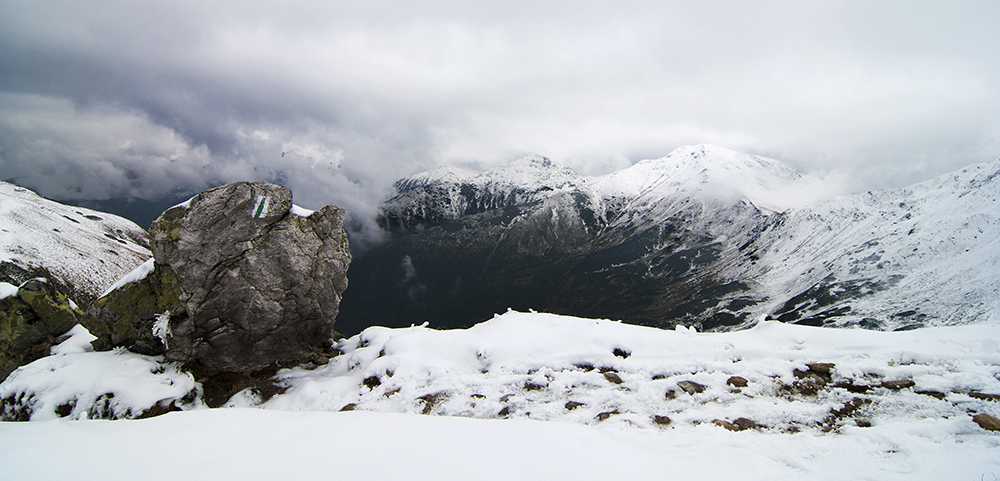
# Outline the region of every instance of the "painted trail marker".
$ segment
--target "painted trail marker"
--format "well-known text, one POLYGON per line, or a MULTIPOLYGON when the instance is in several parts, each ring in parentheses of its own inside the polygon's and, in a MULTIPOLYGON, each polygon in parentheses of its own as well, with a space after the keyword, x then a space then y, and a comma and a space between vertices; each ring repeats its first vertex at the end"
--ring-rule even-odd
POLYGON ((268 197, 264 196, 259 196, 255 201, 254 207, 252 211, 252 217, 256 219, 262 216, 267 214, 268 202, 268 197))

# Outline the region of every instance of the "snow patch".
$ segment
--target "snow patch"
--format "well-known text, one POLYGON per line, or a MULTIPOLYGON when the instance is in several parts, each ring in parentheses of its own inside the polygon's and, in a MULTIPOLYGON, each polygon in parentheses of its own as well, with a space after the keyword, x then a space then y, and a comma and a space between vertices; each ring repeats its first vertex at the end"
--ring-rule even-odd
POLYGON ((85 298, 97 297, 119 278, 150 257, 148 249, 143 247, 148 236, 144 229, 123 218, 106 213, 61 204, 44 198, 29 190, 0 181, 0 262, 8 262, 27 271, 48 270, 54 282, 70 285, 85 298))
POLYGON ((315 211, 303 208, 297 205, 293 204, 290 209, 288 213, 302 217, 308 217, 314 213, 315 211))
POLYGON ((195 195, 185 201, 175 205, 170 209, 177 208, 190 209, 191 204, 197 195, 195 195))
POLYGON ((16 296, 19 287, 5 282, 0 282, 0 300, 8 297, 16 296))
POLYGON ((138 282, 144 279, 153 272, 155 262, 154 258, 150 258, 120 279, 104 292, 100 297, 106 296, 115 290, 129 284, 138 282))
POLYGON ((16 369, 0 386, 0 399, 17 398, 31 406, 31 421, 55 420, 62 416, 71 419, 85 419, 93 417, 129 418, 137 416, 159 403, 175 401, 175 406, 183 409, 202 406, 197 400, 189 404, 181 400, 198 388, 190 373, 181 371, 178 363, 165 362, 162 356, 143 356, 119 349, 108 352, 88 352, 89 341, 96 338, 80 326, 76 326, 70 332, 73 337, 52 349, 53 354, 16 369))
POLYGON ((61 355, 78 353, 93 352, 92 342, 98 338, 81 325, 77 324, 66 333, 70 337, 62 342, 50 348, 50 355, 61 355))

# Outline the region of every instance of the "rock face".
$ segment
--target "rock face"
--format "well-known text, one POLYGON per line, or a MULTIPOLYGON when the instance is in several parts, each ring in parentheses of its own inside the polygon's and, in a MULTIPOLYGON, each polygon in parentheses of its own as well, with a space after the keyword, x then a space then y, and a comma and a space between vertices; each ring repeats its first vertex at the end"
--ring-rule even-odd
POLYGON ((342 293, 347 287, 346 273, 351 259, 343 223, 344 209, 329 204, 315 213, 293 206, 290 189, 254 180, 230 184, 202 192, 188 202, 165 211, 151 226, 151 247, 160 275, 177 277, 179 308, 171 312, 159 330, 166 343, 166 358, 191 364, 210 376, 223 372, 249 374, 279 363, 303 360, 329 349, 342 293))
POLYGON ((70 303, 66 296, 57 290, 51 283, 44 279, 32 279, 21 285, 15 294, 0 298, 0 382, 19 366, 26 364, 49 354, 49 347, 58 342, 57 338, 65 333, 78 323, 85 324, 87 315, 70 303))

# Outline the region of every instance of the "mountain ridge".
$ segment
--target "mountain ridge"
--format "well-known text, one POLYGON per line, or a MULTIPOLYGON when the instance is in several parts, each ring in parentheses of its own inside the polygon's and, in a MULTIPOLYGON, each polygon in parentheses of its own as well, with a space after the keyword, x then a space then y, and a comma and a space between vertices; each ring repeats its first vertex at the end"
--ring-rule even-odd
MULTIPOLYGON (((801 173, 779 161, 702 144, 678 149, 662 158, 643 161, 621 171, 596 178, 563 174, 553 186, 533 180, 519 185, 501 168, 455 183, 444 182, 403 192, 383 204, 379 222, 392 233, 389 242, 356 260, 352 281, 356 303, 345 296, 344 318, 350 324, 400 317, 403 326, 428 320, 446 327, 463 327, 448 310, 433 305, 452 305, 461 315, 486 318, 509 307, 592 317, 613 317, 661 328, 680 324, 724 330, 744 327, 765 316, 797 323, 891 329, 959 323, 961 318, 982 319, 990 312, 987 299, 1000 283, 984 266, 996 265, 998 248, 976 236, 994 232, 998 214, 988 209, 977 209, 973 227, 981 231, 947 249, 932 248, 913 256, 881 245, 927 244, 970 229, 952 218, 924 238, 892 230, 908 204, 910 217, 928 227, 950 212, 934 212, 933 203, 948 201, 950 211, 969 211, 972 198, 991 202, 1000 162, 982 164, 906 188, 815 201, 820 180, 801 173), (966 248, 985 262, 962 262, 965 275, 977 278, 978 286, 965 289, 984 301, 968 309, 956 288, 926 279, 966 248), (508 190, 482 190, 473 178, 500 178, 508 190), (917 296, 928 289, 938 289, 951 310, 934 306, 934 295, 917 296), (459 306, 461 295, 477 307, 459 306), (893 301, 893 293, 905 293, 904 301, 893 301), (379 314, 363 315, 361 306, 379 314), (375 285, 382 286, 380 295, 371 293, 375 285), (401 275, 404 259, 410 275, 401 275)), ((534 155, 518 164, 559 169, 543 157, 534 155)), ((957 282, 963 274, 955 268, 942 278, 957 282)))

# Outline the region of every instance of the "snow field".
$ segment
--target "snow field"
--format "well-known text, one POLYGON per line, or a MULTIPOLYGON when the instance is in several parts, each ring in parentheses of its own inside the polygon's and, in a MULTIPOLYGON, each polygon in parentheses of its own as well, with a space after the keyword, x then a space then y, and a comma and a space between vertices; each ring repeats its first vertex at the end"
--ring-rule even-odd
POLYGON ((377 479, 665 479, 694 476, 709 479, 987 479, 1000 472, 1000 435, 982 429, 970 419, 973 412, 1000 416, 1000 403, 975 393, 1000 394, 1000 325, 993 323, 892 332, 818 328, 763 321, 747 331, 701 334, 685 328, 667 331, 614 322, 535 313, 508 312, 469 329, 440 331, 421 327, 394 329, 373 327, 337 344, 343 353, 324 365, 280 370, 277 378, 286 391, 264 402, 250 390, 232 397, 228 409, 208 410, 195 398, 201 390, 188 375, 163 359, 124 352, 88 352, 90 335, 80 328, 49 356, 18 370, 0 386, 0 398, 31 396, 33 423, 0 423, 0 478, 131 479, 139 471, 148 479, 259 479, 343 476, 377 479), (149 419, 125 421, 85 420, 98 406, 126 418, 170 402, 184 410, 149 419), (716 424, 716 419, 737 424, 742 417, 759 425, 736 433, 716 424), (828 383, 815 382, 817 363, 833 363, 828 383), (62 420, 56 408, 75 398, 74 408, 62 420), (893 387, 887 381, 913 381, 913 386, 893 387), (736 387, 733 376, 746 378, 746 387, 736 387), (154 457, 164 455, 170 460, 151 466, 154 457))
POLYGON ((672 332, 602 320, 591 320, 537 313, 510 312, 466 330, 436 331, 422 326, 405 329, 371 328, 337 346, 345 353, 318 369, 296 368, 278 373, 288 390, 263 404, 264 408, 287 410, 335 410, 348 409, 485 418, 519 417, 593 424, 606 423, 664 430, 662 415, 670 418, 670 426, 747 418, 775 433, 808 429, 837 429, 858 419, 874 424, 899 417, 967 417, 969 408, 999 414, 996 404, 969 397, 968 391, 1000 393, 1000 351, 995 341, 1000 335, 996 326, 982 325, 892 333, 857 330, 833 330, 766 322, 744 332, 700 334, 682 327, 672 332), (803 394, 795 370, 808 371, 807 363, 834 362, 832 378, 813 395, 803 394), (871 387, 860 396, 869 401, 846 419, 829 420, 831 410, 840 409, 860 394, 832 386, 838 382, 871 387), (882 381, 913 380, 915 387, 898 390, 881 386, 882 381), (741 389, 727 383, 733 375, 745 378, 749 384, 741 389), (690 393, 681 386, 686 380, 703 386, 703 391, 690 393), (964 338, 975 330, 987 334, 976 340, 964 338), (937 391, 944 400, 914 391, 937 391))

